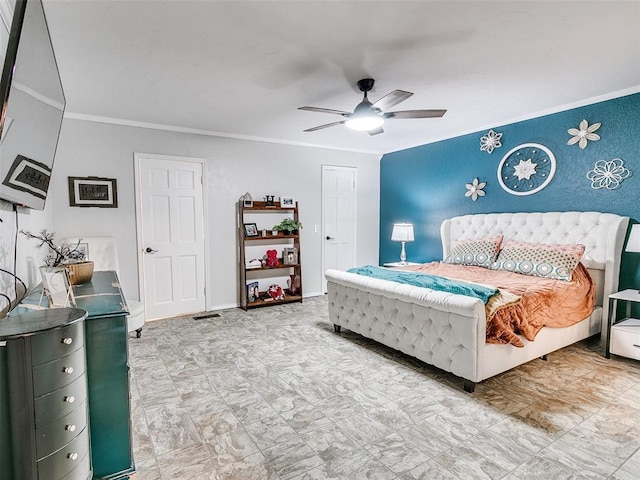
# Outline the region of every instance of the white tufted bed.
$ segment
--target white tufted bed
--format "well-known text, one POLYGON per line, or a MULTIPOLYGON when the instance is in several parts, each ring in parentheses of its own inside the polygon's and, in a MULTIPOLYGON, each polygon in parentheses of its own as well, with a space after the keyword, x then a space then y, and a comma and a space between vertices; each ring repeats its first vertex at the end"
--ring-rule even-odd
POLYGON ((511 346, 486 343, 486 318, 483 301, 474 298, 422 288, 335 270, 328 270, 325 275, 328 282, 329 314, 337 332, 343 327, 384 344, 463 378, 465 391, 473 392, 476 383, 598 333, 606 327, 608 302, 602 302, 609 294, 617 290, 621 252, 629 219, 618 215, 594 212, 549 212, 545 213, 510 213, 467 215, 444 220, 441 227, 443 257, 447 256, 453 244, 458 241, 504 234, 503 238, 537 243, 584 244, 586 248, 583 261, 597 285, 596 307, 591 315, 579 323, 563 328, 543 327, 532 343, 523 337, 524 349, 511 346))

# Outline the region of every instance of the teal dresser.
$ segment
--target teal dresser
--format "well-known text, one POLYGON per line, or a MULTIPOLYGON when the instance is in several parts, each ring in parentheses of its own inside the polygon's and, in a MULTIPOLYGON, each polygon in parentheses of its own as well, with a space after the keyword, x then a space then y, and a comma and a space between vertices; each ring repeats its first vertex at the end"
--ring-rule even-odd
POLYGON ((11 317, 0 320, 0 363, 4 368, 2 379, 4 383, 0 401, 3 406, 2 428, 2 463, 0 467, 0 474, 3 479, 66 480, 90 480, 92 475, 91 470, 87 399, 87 385, 83 320, 86 316, 86 311, 74 308, 37 310, 11 317))
MULTIPOLYGON (((76 308, 85 310, 88 314, 84 324, 84 335, 86 358, 86 373, 88 388, 89 425, 91 446, 91 460, 94 479, 117 479, 128 478, 135 470, 132 451, 131 431, 127 319, 128 309, 116 273, 112 271, 95 271, 91 282, 73 287, 76 308)), ((40 292, 34 292, 23 300, 22 304, 37 304, 41 299, 40 292)), ((29 308, 25 305, 15 309, 12 315, 25 311, 29 308)), ((0 364, 0 379, 4 376, 0 364)), ((0 403, 0 416, 4 407, 0 403)), ((0 443, 4 433, 0 431, 0 443)), ((0 383, 0 397, 3 388, 0 383)), ((1 474, 0 480, 6 480, 1 474)))

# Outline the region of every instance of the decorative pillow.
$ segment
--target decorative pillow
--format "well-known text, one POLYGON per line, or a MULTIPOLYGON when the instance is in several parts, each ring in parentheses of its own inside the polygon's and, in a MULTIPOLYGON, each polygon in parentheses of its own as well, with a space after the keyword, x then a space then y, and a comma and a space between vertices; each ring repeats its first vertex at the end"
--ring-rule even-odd
POLYGON ((496 260, 503 239, 503 235, 493 237, 489 237, 481 239, 467 240, 460 241, 454 244, 449 255, 444 259, 444 263, 478 266, 489 268, 496 260))
POLYGON ((499 254, 497 260, 491 268, 497 270, 505 270, 532 276, 570 281, 572 273, 584 254, 585 246, 580 244, 540 244, 523 242, 512 240, 507 240, 499 254))

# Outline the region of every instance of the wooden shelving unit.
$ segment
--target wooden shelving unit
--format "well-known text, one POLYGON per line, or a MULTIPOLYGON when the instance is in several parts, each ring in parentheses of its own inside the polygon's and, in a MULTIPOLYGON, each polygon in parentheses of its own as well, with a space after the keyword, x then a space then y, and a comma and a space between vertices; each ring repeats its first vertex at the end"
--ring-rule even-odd
POLYGON ((299 218, 298 203, 293 206, 282 207, 278 201, 274 206, 267 206, 265 202, 254 202, 252 207, 245 207, 240 200, 237 205, 238 258, 239 278, 238 286, 239 292, 239 305, 245 310, 302 301, 301 251, 299 233, 286 234, 281 232, 277 235, 272 235, 271 230, 273 223, 268 224, 259 222, 261 215, 268 214, 278 215, 281 220, 288 217, 298 222, 299 218), (260 257, 269 249, 281 246, 296 247, 298 260, 296 264, 284 264, 281 251, 279 251, 278 266, 262 266, 258 268, 247 268, 247 247, 264 246, 264 251, 260 257), (258 300, 249 301, 247 288, 250 283, 258 281, 263 277, 278 277, 277 284, 281 286, 285 294, 285 298, 277 300, 270 298, 264 288, 269 286, 260 284, 258 300), (244 223, 256 223, 259 232, 266 230, 268 234, 249 237, 245 235, 244 223), (298 280, 295 294, 290 294, 286 281, 291 279, 291 275, 295 275, 298 280), (275 275, 269 275, 265 272, 273 273, 275 275))

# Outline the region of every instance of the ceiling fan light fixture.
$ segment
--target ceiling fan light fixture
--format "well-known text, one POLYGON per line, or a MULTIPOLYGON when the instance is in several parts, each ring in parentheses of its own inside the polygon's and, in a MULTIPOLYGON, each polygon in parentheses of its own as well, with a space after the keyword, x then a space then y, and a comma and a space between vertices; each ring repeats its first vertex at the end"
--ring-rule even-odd
POLYGON ((368 131, 376 129, 380 127, 384 124, 384 118, 380 116, 373 114, 374 115, 358 116, 354 116, 345 122, 346 126, 354 130, 361 131, 368 131))

